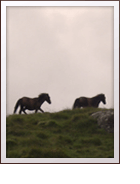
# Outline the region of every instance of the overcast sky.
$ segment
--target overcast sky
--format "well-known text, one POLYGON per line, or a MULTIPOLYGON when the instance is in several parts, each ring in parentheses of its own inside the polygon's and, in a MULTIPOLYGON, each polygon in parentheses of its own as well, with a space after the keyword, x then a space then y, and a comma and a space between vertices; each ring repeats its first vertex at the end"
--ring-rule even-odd
POLYGON ((7 78, 7 114, 12 114, 14 109, 15 104, 18 99, 24 96, 31 97, 31 98, 36 97, 41 93, 47 93, 50 95, 52 103, 51 105, 46 102, 42 105, 42 109, 46 112, 54 112, 69 108, 72 108, 75 99, 81 96, 92 97, 100 93, 105 93, 107 105, 100 103, 99 107, 108 108, 114 107, 113 94, 114 80, 113 76, 114 50, 113 42, 114 34, 113 23, 114 15, 113 17, 114 11, 113 7, 7 7, 7 78))

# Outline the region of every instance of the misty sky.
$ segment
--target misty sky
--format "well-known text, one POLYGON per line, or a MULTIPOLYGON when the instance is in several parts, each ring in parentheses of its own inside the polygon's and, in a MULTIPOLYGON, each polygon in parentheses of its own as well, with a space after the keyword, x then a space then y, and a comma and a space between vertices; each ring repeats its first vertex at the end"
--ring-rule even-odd
POLYGON ((7 53, 6 57, 7 67, 7 114, 12 114, 14 109, 15 104, 19 98, 25 96, 33 98, 44 92, 50 95, 52 103, 51 105, 46 102, 42 105, 42 109, 46 112, 53 112, 72 108, 75 99, 81 96, 92 97, 100 93, 105 93, 107 105, 100 103, 99 107, 108 108, 114 107, 113 95, 114 91, 113 62, 114 64, 114 44, 113 40, 114 36, 113 22, 114 16, 114 11, 113 7, 7 7, 7 53))

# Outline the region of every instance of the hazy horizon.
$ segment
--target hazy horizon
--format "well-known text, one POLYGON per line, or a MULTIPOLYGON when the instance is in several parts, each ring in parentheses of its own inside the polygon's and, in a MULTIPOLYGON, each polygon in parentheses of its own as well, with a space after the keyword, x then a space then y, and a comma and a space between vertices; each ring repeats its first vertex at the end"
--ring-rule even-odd
MULTIPOLYGON (((24 96, 31 97, 31 98, 36 97, 41 93, 48 93, 51 99, 52 103, 51 105, 46 102, 42 105, 42 109, 46 112, 54 112, 66 109, 71 109, 76 98, 81 96, 92 97, 104 92, 107 104, 100 103, 99 107, 106 108, 114 108, 114 41, 114 11, 113 7, 7 7, 7 53, 6 57, 7 69, 7 110, 6 114, 12 114, 16 103, 18 99, 24 96)), ((32 111, 27 111, 27 113, 32 113, 32 111)))

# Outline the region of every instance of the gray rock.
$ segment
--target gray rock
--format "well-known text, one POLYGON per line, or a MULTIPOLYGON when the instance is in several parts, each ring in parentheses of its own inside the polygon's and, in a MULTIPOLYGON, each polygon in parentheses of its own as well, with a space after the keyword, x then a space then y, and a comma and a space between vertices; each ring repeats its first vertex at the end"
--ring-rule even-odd
POLYGON ((114 133, 114 110, 112 109, 110 110, 100 111, 96 112, 91 115, 94 119, 96 119, 99 126, 104 129, 108 132, 110 133, 114 133))

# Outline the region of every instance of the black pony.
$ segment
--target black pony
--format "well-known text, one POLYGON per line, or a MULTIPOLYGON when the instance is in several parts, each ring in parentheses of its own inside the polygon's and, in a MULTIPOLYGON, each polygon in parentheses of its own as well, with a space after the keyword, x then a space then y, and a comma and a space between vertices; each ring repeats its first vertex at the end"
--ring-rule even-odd
POLYGON ((35 112, 36 114, 39 109, 41 112, 45 112, 41 109, 41 105, 45 102, 43 101, 47 101, 50 105, 51 103, 50 98, 48 94, 44 93, 41 94, 37 97, 39 98, 30 98, 26 97, 20 98, 17 102, 15 106, 14 112, 15 114, 18 107, 19 105, 20 107, 20 109, 19 114, 21 114, 22 110, 26 115, 27 113, 25 111, 26 109, 31 110, 35 110, 35 112))
POLYGON ((73 108, 73 109, 83 107, 94 107, 96 108, 100 105, 98 104, 102 101, 105 105, 106 103, 106 99, 105 101, 106 98, 104 94, 100 94, 96 96, 91 98, 83 97, 77 98, 74 103, 73 108))

